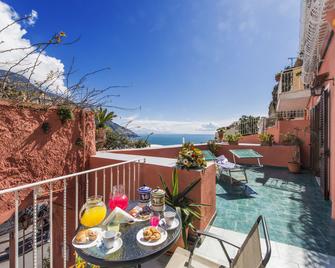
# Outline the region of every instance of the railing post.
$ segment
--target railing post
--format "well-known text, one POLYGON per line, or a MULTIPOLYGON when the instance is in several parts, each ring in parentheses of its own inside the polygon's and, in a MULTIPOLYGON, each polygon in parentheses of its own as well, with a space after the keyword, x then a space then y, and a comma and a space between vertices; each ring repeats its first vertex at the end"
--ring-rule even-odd
POLYGON ((103 169, 103 201, 106 202, 106 176, 105 169, 103 169))
POLYGON ((78 176, 76 176, 75 179, 75 227, 77 230, 78 226, 78 197, 79 199, 78 194, 78 176))
POLYGON ((67 212, 67 183, 66 179, 64 179, 64 183, 63 200, 63 264, 64 268, 67 268, 67 243, 66 238, 67 240, 66 232, 67 228, 66 224, 67 224, 66 218, 67 212))
POLYGON ((95 196, 97 196, 98 190, 98 182, 97 171, 95 171, 95 196))
POLYGON ((35 187, 33 191, 33 267, 36 268, 37 268, 37 187, 35 187))
POLYGON ((19 212, 19 202, 18 191, 15 191, 15 231, 14 235, 15 243, 15 268, 18 268, 19 266, 19 228, 18 224, 19 212))
POLYGON ((50 183, 49 186, 49 224, 50 242, 49 248, 50 256, 50 268, 53 268, 53 194, 52 183, 50 183))

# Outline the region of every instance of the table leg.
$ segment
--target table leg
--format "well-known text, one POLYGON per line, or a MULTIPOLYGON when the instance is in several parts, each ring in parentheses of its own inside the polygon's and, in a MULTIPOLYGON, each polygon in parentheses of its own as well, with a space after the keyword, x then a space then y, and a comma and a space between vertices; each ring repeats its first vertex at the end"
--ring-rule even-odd
POLYGON ((259 168, 260 167, 262 167, 261 162, 260 164, 260 160, 261 159, 257 158, 259 168))
POLYGON ((233 153, 233 158, 234 164, 236 164, 235 155, 233 153))

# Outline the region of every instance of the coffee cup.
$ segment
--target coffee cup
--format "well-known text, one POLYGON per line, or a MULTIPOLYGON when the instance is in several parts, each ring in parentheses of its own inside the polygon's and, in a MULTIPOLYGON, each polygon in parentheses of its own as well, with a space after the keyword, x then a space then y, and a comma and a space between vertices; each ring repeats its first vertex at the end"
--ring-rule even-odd
POLYGON ((112 248, 117 240, 121 235, 121 233, 120 232, 116 232, 111 230, 112 231, 103 231, 102 234, 103 241, 103 245, 108 249, 112 248))
POLYGON ((171 211, 166 211, 168 212, 164 212, 164 217, 166 225, 170 227, 170 225, 171 227, 173 223, 176 216, 176 213, 171 211))

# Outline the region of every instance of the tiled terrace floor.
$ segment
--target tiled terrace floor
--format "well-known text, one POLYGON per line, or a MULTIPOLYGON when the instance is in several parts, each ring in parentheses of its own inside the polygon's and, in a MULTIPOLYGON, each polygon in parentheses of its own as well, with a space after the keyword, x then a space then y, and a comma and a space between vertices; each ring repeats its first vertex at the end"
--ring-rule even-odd
MULTIPOLYGON (((335 222, 330 219, 330 203, 323 200, 322 196, 315 179, 310 173, 306 172, 297 175, 289 173, 286 169, 267 167, 255 170, 249 169, 247 172, 249 182, 248 184, 257 194, 248 196, 238 186, 230 187, 223 176, 218 180, 217 187, 217 216, 212 226, 214 226, 242 233, 247 233, 256 219, 258 215, 263 215, 266 219, 271 240, 330 255, 335 256, 335 222)), ((239 176, 239 174, 234 174, 234 176, 239 176)))

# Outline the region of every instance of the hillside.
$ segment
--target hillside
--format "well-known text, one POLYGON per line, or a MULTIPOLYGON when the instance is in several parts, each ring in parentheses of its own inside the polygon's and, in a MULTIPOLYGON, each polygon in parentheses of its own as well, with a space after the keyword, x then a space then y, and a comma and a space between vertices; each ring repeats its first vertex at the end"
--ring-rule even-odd
POLYGON ((106 124, 108 125, 106 126, 108 126, 116 132, 117 132, 130 138, 135 138, 139 136, 134 132, 129 129, 126 128, 114 122, 110 122, 106 124))

